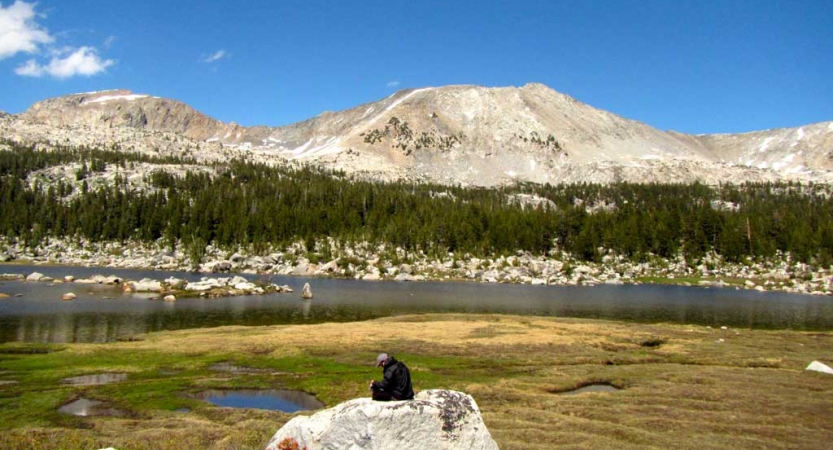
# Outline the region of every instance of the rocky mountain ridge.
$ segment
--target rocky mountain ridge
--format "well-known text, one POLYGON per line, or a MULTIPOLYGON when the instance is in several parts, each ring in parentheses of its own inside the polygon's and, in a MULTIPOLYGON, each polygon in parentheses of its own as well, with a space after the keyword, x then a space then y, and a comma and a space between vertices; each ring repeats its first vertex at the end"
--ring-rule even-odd
POLYGON ((467 185, 497 185, 519 181, 546 182, 702 182, 706 183, 791 180, 833 183, 833 122, 741 134, 693 135, 663 131, 587 105, 539 83, 519 87, 490 88, 466 85, 402 90, 384 99, 338 112, 326 112, 308 120, 283 127, 246 127, 213 119, 178 101, 118 90, 73 95, 43 100, 21 114, 0 116, 0 138, 48 147, 58 145, 93 145, 159 154, 187 155, 204 162, 220 161, 236 156, 277 165, 292 160, 310 162, 358 176, 384 180, 405 179, 467 185))

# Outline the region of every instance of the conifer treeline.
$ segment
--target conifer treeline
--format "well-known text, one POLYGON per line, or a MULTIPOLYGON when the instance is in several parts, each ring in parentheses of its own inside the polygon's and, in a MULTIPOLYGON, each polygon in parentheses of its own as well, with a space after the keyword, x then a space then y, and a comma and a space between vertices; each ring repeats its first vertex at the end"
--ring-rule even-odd
POLYGON ((829 265, 833 254, 833 199, 809 192, 822 186, 791 184, 756 184, 709 187, 701 184, 521 185, 504 188, 463 188, 426 184, 349 181, 343 175, 314 168, 279 168, 237 160, 217 168, 219 176, 193 171, 181 178, 160 170, 149 175, 146 181, 156 189, 131 193, 121 178, 104 188, 88 189, 84 179, 90 171, 102 171, 109 165, 127 166, 134 163, 181 164, 187 161, 173 158, 155 159, 137 154, 87 149, 44 152, 8 143, 13 150, 0 152, 0 233, 35 245, 47 236, 81 236, 94 241, 131 240, 181 242, 198 252, 207 242, 230 248, 240 245, 259 251, 303 239, 310 243, 327 235, 343 241, 367 241, 434 253, 457 252, 485 255, 525 250, 543 254, 556 247, 585 260, 599 260, 605 248, 641 261, 650 254, 671 258, 680 251, 693 262, 712 249, 733 262, 748 257, 771 257, 778 251, 789 252, 802 261, 829 265), (72 162, 84 162, 77 174, 82 193, 66 183, 29 186, 24 180, 31 171, 72 162), (512 199, 518 194, 534 194, 552 201, 556 207, 542 208, 523 207, 512 199))

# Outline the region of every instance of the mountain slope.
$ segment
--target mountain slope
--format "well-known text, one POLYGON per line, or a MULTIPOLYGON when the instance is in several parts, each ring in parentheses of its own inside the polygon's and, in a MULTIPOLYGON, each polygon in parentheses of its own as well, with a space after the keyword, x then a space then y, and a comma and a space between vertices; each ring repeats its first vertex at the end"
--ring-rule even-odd
POLYGON ((426 180, 452 184, 492 185, 515 181, 555 182, 598 182, 631 181, 639 182, 700 181, 708 183, 789 179, 830 182, 833 168, 833 121, 791 129, 738 134, 696 136, 657 130, 645 124, 594 108, 538 83, 520 87, 488 88, 476 86, 450 86, 399 91, 388 98, 339 112, 327 112, 306 121, 283 127, 244 127, 215 120, 178 101, 119 91, 80 94, 41 101, 21 115, 3 119, 0 132, 27 140, 79 139, 76 135, 90 136, 106 145, 114 141, 140 149, 157 149, 161 145, 174 154, 180 147, 212 161, 220 154, 239 154, 265 161, 304 160, 372 178, 426 180))

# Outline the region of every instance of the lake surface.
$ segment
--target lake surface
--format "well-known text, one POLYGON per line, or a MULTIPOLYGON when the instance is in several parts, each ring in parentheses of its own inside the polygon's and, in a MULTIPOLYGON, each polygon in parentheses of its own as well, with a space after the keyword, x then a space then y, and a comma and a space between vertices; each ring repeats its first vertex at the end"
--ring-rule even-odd
MULTIPOLYGON (((731 327, 824 330, 833 330, 833 298, 793 294, 729 289, 652 285, 632 285, 580 287, 513 285, 454 282, 372 282, 349 280, 271 276, 271 282, 292 287, 295 293, 208 299, 186 298, 173 302, 149 299, 156 294, 123 293, 119 287, 97 285, 37 283, 10 281, 0 283, 0 292, 21 297, 0 299, 0 342, 18 341, 35 342, 108 342, 152 331, 231 325, 260 325, 357 321, 403 314, 439 312, 490 313, 610 319, 644 322, 667 322, 731 327), (314 300, 300 299, 301 286, 307 282, 311 283, 314 300), (78 295, 74 301, 62 301, 61 296, 69 291, 78 295)), ((57 279, 67 275, 83 278, 99 274, 138 280, 146 277, 161 280, 171 276, 191 280, 228 275, 75 267, 0 265, 0 273, 18 273, 26 275, 36 271, 57 279)), ((260 275, 244 275, 251 280, 261 279, 260 275)))

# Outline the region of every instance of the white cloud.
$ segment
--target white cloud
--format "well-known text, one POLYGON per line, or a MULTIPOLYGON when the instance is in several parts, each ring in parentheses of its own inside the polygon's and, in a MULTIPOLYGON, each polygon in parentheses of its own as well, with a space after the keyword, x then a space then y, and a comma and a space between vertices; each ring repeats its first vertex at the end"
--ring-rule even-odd
POLYGON ((36 53, 41 45, 50 44, 54 39, 49 32, 34 21, 36 14, 34 10, 35 4, 17 0, 11 5, 5 8, 0 3, 0 60, 10 57, 20 52, 31 53, 36 53))
POLYGON ((18 75, 27 76, 40 77, 43 73, 43 69, 36 63, 34 59, 30 59, 24 64, 16 68, 15 71, 18 75))
POLYGON ((392 88, 398 87, 400 84, 401 83, 397 80, 392 80, 394 81, 389 81, 386 85, 387 87, 392 88))
POLYGON ((204 60, 201 61, 208 63, 214 62, 230 56, 230 54, 224 50, 222 49, 202 59, 204 60))
POLYGON ((96 75, 105 71, 109 67, 115 64, 115 61, 107 59, 102 59, 94 47, 81 47, 76 50, 62 51, 54 55, 48 64, 44 65, 40 65, 33 58, 15 69, 15 73, 22 76, 40 77, 46 75, 61 79, 79 75, 84 76, 89 76, 96 75), (60 56, 69 53, 66 57, 60 56))
MULTIPOLYGON (((15 68, 15 73, 22 76, 41 77, 46 75, 61 79, 76 76, 92 76, 103 72, 115 63, 112 59, 101 59, 96 48, 87 46, 76 48, 70 47, 56 48, 51 45, 56 40, 47 29, 36 23, 36 19, 43 16, 35 12, 35 4, 17 0, 5 9, 0 2, 0 60, 22 53, 40 53, 45 47, 51 58, 48 64, 41 64, 35 59, 31 59, 15 68)), ((105 47, 109 47, 116 37, 110 36, 105 40, 105 47)))

